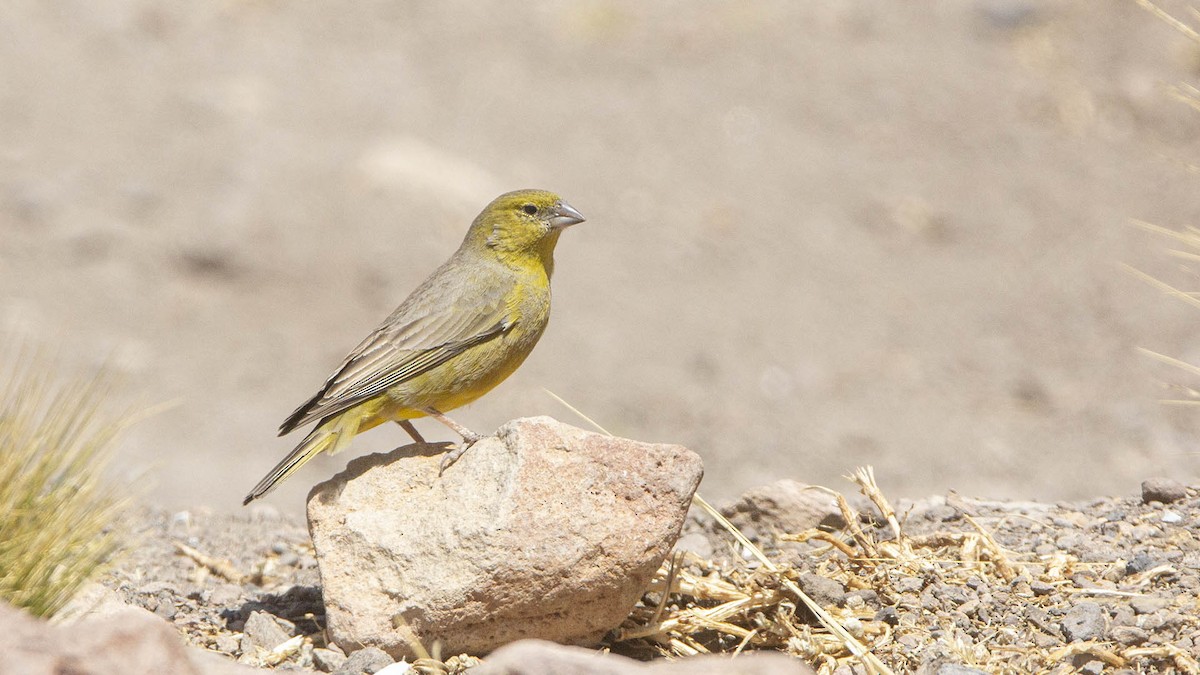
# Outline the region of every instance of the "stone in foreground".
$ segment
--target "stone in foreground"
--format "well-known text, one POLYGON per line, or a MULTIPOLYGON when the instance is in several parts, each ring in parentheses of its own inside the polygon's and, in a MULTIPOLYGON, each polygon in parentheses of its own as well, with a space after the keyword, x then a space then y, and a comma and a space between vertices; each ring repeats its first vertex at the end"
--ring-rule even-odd
POLYGON ((571 644, 593 644, 623 621, 676 540, 703 471, 699 457, 682 446, 644 443, 587 432, 544 417, 515 420, 476 444, 439 477, 440 454, 412 455, 412 446, 355 460, 340 474, 314 488, 308 500, 308 519, 323 586, 329 637, 346 652, 375 645, 397 658, 414 656, 407 629, 426 647, 440 641, 442 654, 481 654, 518 639, 538 638, 571 644))
POLYGON ((564 646, 537 640, 524 640, 503 647, 490 656, 480 665, 470 671, 472 675, 543 675, 551 672, 557 675, 813 675, 814 671, 802 661, 781 653, 767 652, 744 652, 736 657, 721 655, 706 655, 669 660, 661 659, 645 663, 612 654, 601 654, 591 650, 564 646))
POLYGON ((65 625, 54 625, 37 619, 0 601, 0 675, 159 675, 165 673, 176 675, 250 675, 257 671, 204 651, 188 647, 170 624, 144 609, 107 602, 101 610, 93 613, 80 612, 84 615, 65 625))

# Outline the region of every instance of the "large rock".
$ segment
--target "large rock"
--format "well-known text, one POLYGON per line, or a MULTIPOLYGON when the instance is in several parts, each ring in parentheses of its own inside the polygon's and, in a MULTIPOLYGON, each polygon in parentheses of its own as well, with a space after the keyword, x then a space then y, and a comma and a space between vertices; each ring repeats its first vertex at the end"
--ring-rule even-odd
POLYGON ((0 675, 158 675, 166 672, 175 675, 241 675, 258 672, 253 669, 186 647, 174 628, 155 615, 141 608, 108 606, 102 614, 93 615, 59 626, 50 625, 0 601, 0 675))
POLYGON ((646 663, 611 654, 604 654, 576 647, 568 647, 537 640, 524 640, 498 649, 480 665, 470 671, 471 675, 811 675, 815 672, 800 660, 780 653, 766 652, 746 652, 736 657, 717 655, 707 655, 671 660, 661 659, 646 663))
POLYGON ((440 640, 443 654, 484 653, 514 640, 533 637, 574 644, 591 644, 622 622, 671 548, 703 472, 699 457, 681 446, 643 443, 591 433, 543 417, 510 421, 494 437, 481 440, 438 477, 439 454, 411 456, 412 446, 352 461, 346 471, 312 489, 308 503, 309 523, 323 585, 329 637, 346 651, 375 645, 397 658, 413 655, 404 625, 427 647, 440 640))

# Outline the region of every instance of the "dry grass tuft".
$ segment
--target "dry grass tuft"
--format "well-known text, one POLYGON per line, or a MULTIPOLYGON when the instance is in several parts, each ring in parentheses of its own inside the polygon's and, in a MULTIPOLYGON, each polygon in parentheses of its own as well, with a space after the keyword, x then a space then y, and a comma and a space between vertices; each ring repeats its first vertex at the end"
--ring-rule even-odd
POLYGON ((102 374, 89 379, 58 383, 48 369, 49 359, 19 352, 6 372, 0 372, 0 599, 40 616, 51 616, 62 607, 84 583, 98 575, 121 548, 123 534, 115 525, 127 500, 101 477, 114 439, 124 422, 105 419, 99 411, 108 391, 106 379, 102 374))

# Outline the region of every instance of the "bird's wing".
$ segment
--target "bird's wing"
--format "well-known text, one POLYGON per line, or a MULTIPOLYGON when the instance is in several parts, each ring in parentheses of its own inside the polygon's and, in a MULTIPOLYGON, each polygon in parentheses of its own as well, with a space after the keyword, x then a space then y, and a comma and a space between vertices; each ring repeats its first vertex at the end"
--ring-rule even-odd
POLYGON ((505 301, 505 285, 489 285, 480 297, 480 289, 459 284, 452 288, 434 277, 416 291, 380 326, 346 357, 315 396, 294 411, 280 427, 280 436, 318 419, 342 412, 397 385, 429 371, 472 347, 492 340, 510 330, 514 321, 505 301), (434 296, 439 302, 424 302, 434 296), (470 294, 471 300, 463 300, 464 294, 470 294))

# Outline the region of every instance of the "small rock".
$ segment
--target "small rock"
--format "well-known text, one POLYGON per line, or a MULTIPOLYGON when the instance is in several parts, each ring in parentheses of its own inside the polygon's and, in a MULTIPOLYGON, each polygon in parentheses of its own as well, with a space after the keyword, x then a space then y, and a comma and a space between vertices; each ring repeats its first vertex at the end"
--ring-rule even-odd
POLYGON ((971 598, 963 587, 950 584, 940 584, 935 586, 933 592, 939 599, 957 606, 965 603, 971 598))
POLYGON ((886 606, 877 611, 874 616, 874 620, 883 622, 893 626, 899 625, 899 617, 896 608, 891 606, 886 606))
POLYGON ((1153 568, 1156 564, 1155 560, 1149 555, 1143 551, 1135 554, 1126 564, 1126 572, 1131 575, 1140 573, 1149 569, 1153 568))
POLYGON ((1139 596, 1130 599, 1129 605, 1137 615, 1151 614, 1167 607, 1171 604, 1171 600, 1165 598, 1150 596, 1139 596))
POLYGON ((751 523, 757 525, 760 531, 795 534, 819 527, 837 530, 845 525, 835 497, 801 482, 789 479, 783 479, 764 486, 757 487, 744 493, 732 504, 721 509, 723 514, 736 524, 751 523))
POLYGON ((265 612, 254 611, 246 621, 243 632, 250 644, 268 651, 290 639, 291 635, 282 628, 273 615, 265 612))
POLYGON ((846 593, 844 587, 837 581, 809 572, 799 574, 798 584, 806 594, 824 608, 840 605, 844 601, 846 593))
POLYGON ((348 658, 340 652, 324 648, 317 648, 313 650, 313 662, 316 668, 324 672, 331 673, 338 670, 348 658))
POLYGON ((167 621, 173 621, 176 615, 176 608, 173 602, 169 600, 163 601, 161 599, 153 613, 167 621))
POLYGON ((1084 675, 1102 675, 1105 669, 1105 664, 1098 659, 1090 658, 1078 666, 1078 672, 1084 675))
POLYGON ((216 636, 214 646, 215 650, 228 655, 235 656, 240 652, 240 643, 238 639, 232 635, 227 633, 222 633, 216 636))
POLYGON ((413 656, 409 640, 394 626, 402 621, 422 643, 441 642, 443 653, 482 653, 527 636, 577 644, 595 643, 624 620, 675 543, 703 471, 699 457, 681 446, 643 443, 588 432, 542 417, 508 422, 492 437, 479 441, 439 478, 440 454, 413 454, 410 448, 353 460, 346 471, 315 487, 308 498, 308 516, 323 588, 328 634, 332 642, 348 649, 364 645, 381 647, 394 658, 413 656), (372 584, 363 583, 362 570, 371 569, 372 584))
POLYGON ((1145 643, 1149 638, 1149 633, 1144 629, 1134 626, 1117 626, 1111 629, 1109 637, 1119 643, 1126 646, 1135 646, 1145 643))
POLYGON ((1136 616, 1132 608, 1124 604, 1119 604, 1111 607, 1111 624, 1115 626, 1132 626, 1136 625, 1136 616))
POLYGON ((279 564, 285 566, 297 566, 300 559, 299 555, 292 551, 286 551, 280 555, 278 559, 279 564))
POLYGON ((1156 501, 1165 504, 1172 503, 1187 496, 1187 487, 1175 480, 1163 477, 1146 479, 1141 485, 1143 503, 1148 503, 1156 501))
POLYGON ((1096 602, 1081 602, 1072 607, 1063 618, 1061 624, 1062 630, 1069 641, 1077 642, 1100 639, 1105 631, 1105 615, 1103 610, 1096 602))
POLYGON ((1056 636, 1049 635, 1040 631, 1032 631, 1032 637, 1034 645, 1043 649, 1049 649, 1061 647, 1061 639, 1056 636))
POLYGON ((800 660, 779 653, 765 652, 744 652, 735 658, 722 655, 705 655, 644 663, 625 657, 576 647, 564 646, 540 640, 522 640, 497 649, 480 664, 469 671, 471 675, 756 675, 813 675, 814 671, 800 660))
POLYGON ((919 593, 924 587, 924 581, 919 577, 908 576, 897 579, 894 583, 894 589, 899 593, 919 593))
POLYGON ((858 599, 855 602, 860 602, 865 606, 878 609, 880 605, 878 593, 871 589, 861 589, 847 593, 845 602, 848 606, 852 598, 858 599))
POLYGON ((1039 580, 1035 580, 1030 583, 1030 587, 1035 596, 1046 596, 1055 592, 1055 585, 1039 580))
POLYGON ((376 647, 367 647, 351 653, 341 665, 334 671, 334 675, 372 675, 395 663, 394 659, 382 650, 376 647))
POLYGON ((1160 518, 1161 522, 1172 524, 1180 523, 1183 520, 1183 516, 1177 512, 1169 509, 1163 511, 1160 518))

